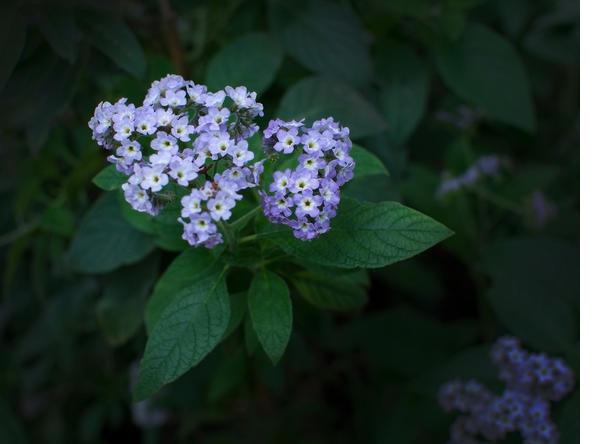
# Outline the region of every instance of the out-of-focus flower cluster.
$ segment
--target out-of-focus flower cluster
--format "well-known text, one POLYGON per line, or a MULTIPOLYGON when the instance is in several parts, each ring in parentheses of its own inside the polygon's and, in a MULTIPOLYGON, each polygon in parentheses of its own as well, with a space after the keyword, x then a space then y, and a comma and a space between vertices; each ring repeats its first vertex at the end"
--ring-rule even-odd
POLYGON ((111 152, 107 160, 116 165, 117 170, 129 176, 127 182, 122 185, 125 198, 135 210, 153 215, 157 215, 166 202, 173 198, 177 186, 191 189, 190 193, 181 199, 182 207, 180 221, 183 225, 183 238, 193 245, 213 246, 223 241, 215 222, 229 219, 232 209, 241 197, 239 191, 257 185, 262 166, 261 161, 249 166, 255 155, 248 149, 247 139, 259 130, 254 118, 264 115, 262 104, 256 102, 256 93, 247 91, 245 87, 230 88, 210 93, 204 85, 198 85, 177 75, 169 75, 160 80, 153 82, 141 106, 137 107, 123 98, 115 103, 101 102, 97 107, 89 123, 95 142, 111 152))
POLYGON ((295 237, 304 240, 310 240, 328 231, 330 227, 330 220, 335 216, 340 200, 340 187, 353 177, 354 162, 350 154, 352 144, 349 138, 349 129, 341 126, 331 118, 316 121, 309 129, 303 123, 294 121, 286 122, 279 119, 272 120, 264 132, 263 144, 268 154, 279 153, 298 156, 296 167, 275 172, 268 192, 261 192, 263 211, 270 222, 291 226, 295 237))
POLYGON ((481 178, 486 176, 491 177, 495 177, 499 174, 502 163, 501 159, 496 155, 493 154, 487 155, 481 157, 462 174, 458 176, 444 178, 437 191, 437 197, 443 197, 453 192, 455 192, 463 188, 467 188, 476 184, 481 178))
POLYGON ((520 432, 524 444, 554 444, 559 442, 557 429, 550 416, 550 402, 560 400, 573 388, 574 380, 572 372, 560 358, 551 358, 543 353, 528 353, 522 348, 518 339, 511 337, 503 337, 498 340, 491 350, 491 359, 499 369, 499 377, 506 385, 505 391, 498 397, 476 381, 451 381, 440 388, 439 397, 440 404, 447 412, 456 411, 465 414, 457 418, 452 427, 450 444, 478 444, 483 439, 492 442, 501 441, 509 432, 520 432))

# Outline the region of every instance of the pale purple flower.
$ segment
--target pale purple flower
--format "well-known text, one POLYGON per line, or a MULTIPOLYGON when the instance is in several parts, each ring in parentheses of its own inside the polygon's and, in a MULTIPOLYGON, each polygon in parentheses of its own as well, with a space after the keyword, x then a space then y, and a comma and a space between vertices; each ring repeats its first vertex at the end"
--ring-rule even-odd
POLYGON ((224 91, 220 91, 213 93, 207 92, 204 96, 204 105, 209 108, 214 107, 221 107, 225 99, 226 95, 224 91))
POLYGON ((188 117, 185 115, 171 121, 171 126, 172 124, 171 134, 182 142, 186 142, 190 141, 190 134, 193 134, 195 130, 194 126, 188 124, 188 117))
POLYGON ((316 154, 321 152, 321 136, 319 132, 314 130, 309 131, 302 137, 301 142, 302 142, 304 151, 309 154, 316 154))
POLYGON ((157 152, 150 155, 149 158, 149 162, 151 166, 159 166, 163 168, 170 164, 173 158, 176 157, 171 151, 162 150, 157 152))
POLYGON ((301 169, 295 171, 292 175, 291 179, 290 190, 295 193, 303 192, 306 190, 313 190, 319 188, 319 180, 315 175, 313 171, 305 169, 301 169))
POLYGON ((170 125, 173 120, 175 116, 174 111, 170 108, 158 108, 155 112, 156 120, 158 126, 164 127, 170 125))
POLYGON ((157 214, 156 210, 153 206, 147 192, 139 186, 127 182, 122 185, 125 199, 135 210, 153 215, 157 214))
POLYGON ((231 216, 231 210, 235 205, 235 200, 230 197, 229 193, 221 191, 216 194, 216 196, 210 199, 207 203, 207 207, 213 220, 217 221, 222 220, 228 220, 231 216))
POLYGON ((197 85, 192 82, 187 87, 187 94, 191 101, 197 104, 204 104, 204 97, 207 92, 206 86, 202 85, 197 85))
POLYGON ((123 142, 128 141, 130 137, 134 134, 134 125, 132 120, 126 119, 122 119, 113 124, 113 126, 115 133, 114 138, 116 141, 123 142))
POLYGON ((208 146, 213 159, 214 159, 228 155, 233 144, 233 141, 230 137, 228 133, 216 133, 210 140, 208 146))
POLYGON ((216 108, 209 108, 208 113, 200 118, 199 123, 198 129, 202 131, 220 131, 225 129, 227 123, 230 115, 229 109, 225 108, 220 109, 216 108))
POLYGON ((281 152, 285 154, 289 154, 293 152, 296 144, 298 143, 298 131, 296 128, 292 128, 288 130, 279 130, 276 135, 278 142, 274 145, 273 149, 276 151, 281 152))
POLYGON ((232 158, 234 165, 239 166, 243 166, 254 158, 254 153, 248 150, 248 145, 247 141, 243 140, 235 145, 231 151, 230 154, 232 158))
POLYGON ((298 157, 298 162, 301 168, 308 170, 312 172, 315 172, 326 167, 326 162, 323 158, 311 153, 312 154, 303 154, 298 157))
POLYGON ((165 96, 160 99, 161 106, 167 106, 173 108, 181 107, 186 105, 186 94, 184 90, 175 91, 170 89, 165 92, 165 96))
POLYGON ((153 134, 156 130, 157 121, 155 112, 152 107, 141 107, 136 109, 135 123, 137 132, 144 135, 149 135, 153 134))
POLYGON ((176 180, 179 185, 188 187, 189 182, 197 178, 198 176, 197 170, 191 158, 184 158, 174 157, 171 161, 169 166, 170 168, 169 174, 172 178, 176 180))
POLYGON ((204 194, 198 189, 192 189, 189 195, 184 196, 181 200, 182 208, 181 212, 181 216, 187 218, 194 214, 202 213, 202 202, 207 199, 204 194))
POLYGON ((168 176, 164 172, 164 168, 161 166, 152 166, 148 167, 142 167, 142 174, 143 178, 140 185, 144 190, 150 190, 153 192, 157 192, 161 190, 168 182, 168 176))
POLYGON ((273 180, 269 188, 270 191, 276 193, 285 193, 291 185, 292 178, 291 177, 292 174, 290 169, 286 169, 285 171, 277 171, 274 173, 273 180))
POLYGON ((132 166, 133 162, 130 162, 127 158, 111 155, 107 157, 107 162, 114 164, 117 170, 118 171, 125 174, 129 174, 133 171, 132 166))
POLYGON ((226 86, 225 90, 227 94, 234 102, 237 105, 244 108, 249 108, 255 104, 256 94, 255 92, 249 92, 245 86, 242 86, 234 88, 230 86, 226 86))
POLYGON ((117 156, 121 156, 126 164, 130 164, 134 162, 142 159, 141 146, 139 142, 135 141, 131 141, 121 145, 116 151, 117 156))
POLYGON ((319 207, 322 202, 322 198, 318 195, 313 195, 312 191, 307 190, 302 193, 294 195, 294 202, 296 206, 295 214, 298 218, 302 218, 305 216, 309 216, 315 218, 319 215, 320 211, 319 207))
POLYGON ((136 109, 135 105, 131 104, 127 104, 127 99, 122 98, 117 101, 113 107, 112 119, 115 124, 123 120, 134 121, 136 109))
POLYGON ((166 151, 173 154, 177 152, 178 146, 177 139, 163 131, 156 132, 156 137, 151 141, 150 146, 153 149, 159 151, 166 151))
POLYGON ((320 193, 324 203, 335 206, 339 205, 340 199, 339 186, 335 182, 331 180, 323 179, 319 188, 320 193))

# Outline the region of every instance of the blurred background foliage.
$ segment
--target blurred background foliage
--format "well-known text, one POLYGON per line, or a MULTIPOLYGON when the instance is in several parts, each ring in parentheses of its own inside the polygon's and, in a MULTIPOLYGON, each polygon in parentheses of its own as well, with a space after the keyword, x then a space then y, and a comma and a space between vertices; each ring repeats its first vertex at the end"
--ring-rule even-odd
MULTIPOLYGON (((514 333, 531 349, 563 356, 576 372, 579 364, 578 314, 579 164, 579 3, 568 0, 272 0, 42 1, 4 2, 0 19, 1 174, 0 253, 2 284, 0 303, 0 443, 115 443, 119 442, 286 443, 443 443, 452 419, 436 405, 438 385, 453 377, 472 378, 499 385, 487 356, 488 345, 501 334, 514 333), (213 88, 242 84, 257 91, 269 118, 313 118, 332 115, 350 127, 353 139, 382 158, 391 176, 371 176, 352 182, 345 193, 369 200, 399 200, 437 219, 456 232, 454 237, 420 257, 375 271, 368 277, 358 272, 334 284, 298 274, 294 294, 295 328, 287 353, 276 368, 267 361, 250 329, 238 331, 196 368, 148 402, 132 405, 129 390, 144 343, 143 305, 157 278, 176 255, 152 245, 108 197, 84 217, 101 192, 90 181, 105 164, 104 154, 92 141, 86 124, 99 100, 141 99, 152 80, 174 72, 213 88), (135 257, 117 257, 84 271, 73 258, 73 236, 108 225, 135 246, 135 257), (497 175, 467 177, 483 155, 495 155, 502 165, 497 175), (362 308, 336 303, 335 295, 354 293, 362 308)), ((577 390, 552 410, 564 443, 579 443, 577 390)), ((101 236, 87 240, 84 253, 92 258, 105 242, 101 236)), ((232 293, 247 286, 247 276, 228 283, 232 293)))

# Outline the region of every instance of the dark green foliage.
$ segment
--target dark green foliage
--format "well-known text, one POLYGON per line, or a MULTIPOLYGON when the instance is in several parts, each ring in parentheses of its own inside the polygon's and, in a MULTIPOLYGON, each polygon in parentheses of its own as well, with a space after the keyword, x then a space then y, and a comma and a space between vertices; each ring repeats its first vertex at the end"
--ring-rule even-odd
POLYGON ((137 262, 149 253, 153 249, 152 239, 147 234, 139 232, 124 219, 121 213, 117 193, 106 193, 94 204, 82 219, 78 229, 73 238, 70 250, 67 255, 68 261, 75 270, 91 273, 99 273, 111 271, 121 266, 137 262))
POLYGON ((236 40, 215 55, 209 63, 206 75, 206 84, 210 91, 221 89, 228 85, 235 86, 245 85, 249 90, 259 93, 263 92, 273 81, 283 58, 281 50, 277 44, 264 33, 251 33, 236 40))
MULTIPOLYGON (((210 0, 38 2, 25 1, 2 4, 0 18, 1 193, 0 234, 2 289, 0 309, 0 442, 21 443, 336 443, 446 443, 452 419, 435 401, 439 386, 450 379, 477 379, 495 390, 501 386, 488 356, 490 344, 502 334, 518 335, 530 350, 563 357, 576 374, 575 391, 552 409, 564 443, 579 443, 579 153, 579 4, 568 0, 307 0, 210 0), (311 121, 330 115, 350 128, 356 169, 329 233, 308 244, 294 239, 286 227, 267 225, 251 192, 237 207, 231 220, 232 243, 211 250, 191 249, 181 238, 178 189, 158 218, 136 212, 124 201, 120 187, 126 178, 106 162, 107 153, 92 142, 87 124, 97 102, 125 97, 139 104, 151 81, 173 72, 212 88, 243 85, 257 92, 265 111, 262 127, 273 117, 311 121), (463 175, 483 156, 492 154, 500 158, 500 170, 456 191, 440 195, 442 180, 463 175)), ((258 134, 249 141, 256 158, 265 158, 258 134)), ((266 173, 282 165, 267 157, 266 173)))

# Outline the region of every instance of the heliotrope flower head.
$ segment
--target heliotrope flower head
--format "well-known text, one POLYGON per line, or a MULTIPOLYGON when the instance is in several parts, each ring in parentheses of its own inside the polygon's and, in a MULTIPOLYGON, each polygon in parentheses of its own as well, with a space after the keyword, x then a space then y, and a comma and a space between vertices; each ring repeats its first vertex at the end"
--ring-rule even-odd
POLYGON ((302 240, 310 240, 328 231, 330 227, 330 221, 336 214, 340 199, 340 187, 353 178, 354 162, 350 154, 352 144, 350 140, 348 128, 341 126, 331 118, 317 120, 310 128, 305 126, 303 121, 294 121, 286 122, 279 119, 271 120, 263 133, 263 145, 267 154, 295 155, 297 162, 295 168, 276 171, 268 190, 260 192, 263 211, 270 222, 290 226, 295 237, 302 240))
POLYGON ((255 155, 248 148, 247 140, 259 129, 253 119, 263 115, 263 106, 256 101, 256 93, 248 91, 245 87, 229 88, 210 93, 204 85, 198 85, 178 75, 169 75, 152 83, 141 106, 137 107, 123 98, 114 103, 102 102, 97 106, 89 124, 93 138, 100 146, 112 152, 107 159, 129 178, 122 187, 125 198, 135 210, 153 215, 158 214, 169 196, 186 194, 181 200, 182 207, 180 221, 183 226, 183 238, 193 246, 202 245, 210 248, 223 241, 215 223, 228 220, 242 190, 257 186, 262 169, 262 162, 251 163, 255 155))
POLYGON ((562 399, 572 388, 574 383, 572 372, 560 358, 551 358, 542 353, 529 353, 522 348, 519 340, 513 337, 502 337, 493 346, 490 353, 492 361, 500 371, 499 377, 507 385, 502 395, 494 395, 477 381, 450 381, 442 386, 438 396, 440 405, 447 412, 456 411, 464 414, 457 418, 451 430, 450 444, 457 444, 481 442, 481 437, 488 442, 502 441, 510 432, 519 432, 525 444, 556 444, 559 438, 556 426, 552 421, 550 413, 550 402, 562 399))

